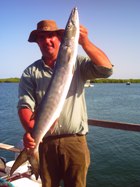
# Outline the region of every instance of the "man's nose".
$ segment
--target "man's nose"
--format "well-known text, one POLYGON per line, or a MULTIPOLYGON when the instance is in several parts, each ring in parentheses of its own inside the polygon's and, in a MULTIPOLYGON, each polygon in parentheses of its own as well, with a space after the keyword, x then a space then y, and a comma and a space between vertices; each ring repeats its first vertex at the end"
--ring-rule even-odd
POLYGON ((47 38, 49 37, 45 38, 43 43, 49 45, 51 44, 51 38, 47 38))
POLYGON ((46 43, 50 43, 51 39, 51 37, 46 37, 45 40, 46 43))

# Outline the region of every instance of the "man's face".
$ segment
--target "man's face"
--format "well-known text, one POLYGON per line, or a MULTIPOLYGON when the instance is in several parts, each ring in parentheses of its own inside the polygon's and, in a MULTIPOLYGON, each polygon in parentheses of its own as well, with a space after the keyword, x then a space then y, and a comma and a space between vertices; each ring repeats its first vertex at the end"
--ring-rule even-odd
POLYGON ((59 48, 60 44, 60 38, 56 32, 41 32, 38 34, 37 41, 37 42, 39 46, 43 56, 46 59, 53 60, 57 58, 59 48))

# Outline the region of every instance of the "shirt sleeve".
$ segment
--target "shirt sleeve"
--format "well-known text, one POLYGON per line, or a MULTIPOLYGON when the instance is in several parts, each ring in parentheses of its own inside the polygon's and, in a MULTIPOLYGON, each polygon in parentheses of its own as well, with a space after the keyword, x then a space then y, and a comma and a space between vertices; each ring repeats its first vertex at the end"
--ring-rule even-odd
POLYGON ((102 66, 98 66, 93 63, 88 57, 84 57, 80 56, 79 55, 78 60, 81 65, 80 66, 82 77, 86 80, 90 79, 91 81, 91 79, 102 78, 107 78, 112 75, 113 71, 113 68, 109 68, 102 66))
POLYGON ((28 67, 23 73, 20 80, 18 94, 19 99, 17 107, 18 109, 21 108, 25 107, 30 108, 33 112, 35 109, 35 102, 36 104, 35 97, 35 84, 33 80, 31 75, 30 70, 28 67))

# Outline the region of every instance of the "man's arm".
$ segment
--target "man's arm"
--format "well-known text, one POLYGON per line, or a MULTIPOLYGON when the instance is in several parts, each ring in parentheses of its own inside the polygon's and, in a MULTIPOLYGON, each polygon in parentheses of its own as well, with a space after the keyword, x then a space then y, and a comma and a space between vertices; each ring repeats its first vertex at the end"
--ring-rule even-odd
POLYGON ((80 32, 79 43, 87 54, 93 63, 98 66, 102 66, 108 68, 112 68, 112 64, 110 62, 108 58, 103 51, 98 48, 89 40, 88 35, 88 31, 84 26, 80 25, 80 32))
POLYGON ((34 148, 35 144, 35 142, 33 138, 31 137, 31 133, 34 126, 34 119, 32 119, 32 115, 33 115, 32 111, 28 108, 20 108, 18 111, 19 116, 21 123, 24 128, 26 132, 23 137, 24 146, 27 148, 34 148))
POLYGON ((27 132, 31 132, 34 125, 34 119, 32 119, 33 112, 28 108, 20 108, 18 111, 19 117, 23 127, 24 127, 25 131, 27 132))

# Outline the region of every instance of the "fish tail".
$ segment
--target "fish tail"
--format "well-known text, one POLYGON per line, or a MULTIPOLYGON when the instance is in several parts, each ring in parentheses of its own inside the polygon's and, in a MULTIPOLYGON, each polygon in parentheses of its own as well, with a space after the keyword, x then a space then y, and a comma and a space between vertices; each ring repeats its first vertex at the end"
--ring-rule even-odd
POLYGON ((18 167, 28 160, 27 152, 26 149, 22 149, 24 150, 22 151, 21 152, 18 156, 16 160, 11 168, 10 173, 10 177, 18 167))
POLYGON ((28 158, 29 162, 31 165, 32 172, 33 172, 36 178, 36 181, 38 179, 39 175, 39 159, 38 152, 35 152, 32 154, 33 155, 28 158))
POLYGON ((32 150, 28 150, 24 149, 23 150, 19 155, 11 168, 10 172, 10 176, 12 175, 17 168, 28 160, 29 160, 29 162, 31 165, 32 172, 33 172, 36 178, 36 180, 38 179, 39 175, 39 159, 38 152, 33 152, 32 150))

